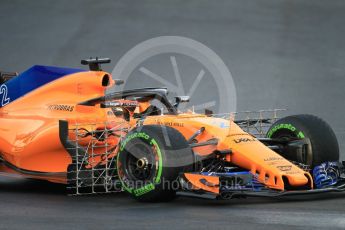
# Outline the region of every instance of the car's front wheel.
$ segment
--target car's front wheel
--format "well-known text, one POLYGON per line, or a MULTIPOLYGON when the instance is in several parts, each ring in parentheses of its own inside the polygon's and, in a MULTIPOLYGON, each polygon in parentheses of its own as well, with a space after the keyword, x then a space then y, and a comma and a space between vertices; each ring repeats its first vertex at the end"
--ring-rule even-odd
POLYGON ((304 115, 295 115, 286 117, 279 120, 273 124, 270 128, 267 133, 267 138, 276 138, 299 139, 307 139, 310 143, 308 147, 309 151, 300 152, 301 156, 290 156, 286 153, 282 152, 281 155, 287 159, 297 161, 304 164, 311 166, 312 168, 325 162, 332 161, 339 161, 339 149, 337 139, 334 132, 328 124, 323 120, 313 115, 302 114, 304 115))
POLYGON ((192 170, 193 158, 193 153, 189 145, 183 135, 175 129, 165 126, 149 125, 136 128, 128 133, 126 137, 122 142, 117 157, 117 167, 118 175, 122 183, 124 189, 136 199, 142 201, 167 201, 172 200, 175 196, 176 191, 179 187, 178 177, 180 173, 192 170))

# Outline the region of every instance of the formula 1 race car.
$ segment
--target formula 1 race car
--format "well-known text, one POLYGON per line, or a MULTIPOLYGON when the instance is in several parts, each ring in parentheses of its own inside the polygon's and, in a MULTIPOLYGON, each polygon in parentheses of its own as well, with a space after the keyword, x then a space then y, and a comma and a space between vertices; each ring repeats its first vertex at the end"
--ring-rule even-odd
POLYGON ((344 164, 339 162, 339 152, 337 140, 329 125, 319 118, 312 115, 296 115, 278 119, 277 110, 256 112, 257 117, 249 117, 249 111, 245 113, 244 119, 239 119, 238 113, 216 114, 209 110, 202 114, 195 113, 191 110, 186 112, 179 111, 179 104, 188 102, 188 96, 178 96, 173 104, 168 100, 166 88, 145 88, 104 94, 107 89, 123 83, 123 80, 113 80, 110 74, 101 70, 101 63, 110 63, 109 59, 95 59, 82 60, 82 64, 89 65, 90 71, 77 69, 42 66, 34 66, 19 75, 12 73, 1 73, 0 141, 1 175, 17 174, 25 177, 66 184, 69 194, 82 194, 105 193, 125 191, 135 198, 142 201, 169 201, 179 194, 227 199, 250 196, 276 196, 345 191, 344 164), (262 115, 268 113, 272 115, 267 118, 262 115))

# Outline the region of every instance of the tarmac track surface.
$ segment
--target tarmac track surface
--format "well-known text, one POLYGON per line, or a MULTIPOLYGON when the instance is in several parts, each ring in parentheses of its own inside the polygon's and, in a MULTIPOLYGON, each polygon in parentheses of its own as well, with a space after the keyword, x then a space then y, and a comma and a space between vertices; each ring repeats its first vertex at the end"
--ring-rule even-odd
POLYGON ((234 229, 339 229, 344 229, 345 222, 344 215, 344 208, 345 202, 344 195, 338 194, 319 195, 273 199, 269 198, 259 198, 237 199, 225 201, 198 199, 186 197, 179 197, 175 201, 167 203, 141 203, 134 200, 123 193, 107 195, 70 197, 65 195, 64 186, 30 180, 15 180, 1 179, 1 189, 0 194, 2 202, 0 212, 0 229, 7 229, 133 229, 217 229, 229 228, 234 229))

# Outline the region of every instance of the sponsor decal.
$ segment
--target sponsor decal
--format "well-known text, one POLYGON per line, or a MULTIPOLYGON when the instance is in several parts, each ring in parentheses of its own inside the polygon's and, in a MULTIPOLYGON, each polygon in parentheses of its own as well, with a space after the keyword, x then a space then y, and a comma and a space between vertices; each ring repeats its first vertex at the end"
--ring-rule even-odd
POLYGON ((257 141, 256 138, 238 138, 240 139, 236 139, 232 140, 237 144, 242 143, 244 142, 244 143, 257 141))
POLYGON ((300 138, 305 138, 304 132, 300 131, 297 133, 296 129, 297 128, 290 124, 288 124, 282 123, 284 124, 280 124, 275 126, 268 132, 267 137, 271 138, 273 134, 279 130, 283 129, 287 129, 295 133, 296 133, 297 137, 300 138))
POLYGON ((224 122, 216 120, 211 120, 213 121, 209 122, 211 125, 220 127, 221 128, 226 129, 230 128, 230 126, 229 122, 224 122))
POLYGON ((137 101, 127 100, 118 100, 116 101, 111 101, 106 103, 106 106, 109 107, 137 107, 139 103, 137 101))
POLYGON ((48 110, 54 110, 61 111, 72 112, 74 110, 74 106, 69 105, 65 105, 53 104, 54 105, 50 105, 48 106, 48 110))
POLYGON ((275 165, 280 164, 280 162, 278 161, 273 161, 266 164, 271 166, 275 165))
POLYGON ((219 127, 225 129, 230 128, 230 127, 229 123, 221 122, 219 125, 219 127))
POLYGON ((277 161, 285 159, 282 157, 268 157, 270 158, 265 158, 264 161, 277 161))
POLYGON ((165 122, 157 121, 157 124, 160 125, 175 127, 184 127, 184 123, 174 122, 165 122))
POLYGON ((145 194, 155 189, 155 184, 159 184, 161 182, 162 168, 163 163, 162 160, 162 154, 160 149, 156 140, 152 138, 149 140, 150 136, 144 132, 139 132, 128 135, 121 145, 120 149, 120 153, 117 155, 118 169, 118 174, 123 188, 130 193, 131 193, 136 196, 140 196, 145 194), (134 188, 130 187, 131 182, 128 179, 124 174, 121 163, 119 159, 121 152, 125 147, 128 142, 135 138, 140 138, 149 141, 150 146, 151 145, 154 150, 156 157, 155 156, 156 161, 157 173, 153 180, 153 183, 146 184, 145 186, 138 188, 134 188))
POLYGON ((120 151, 122 151, 128 142, 133 139, 139 137, 137 138, 141 138, 147 140, 150 138, 149 135, 145 134, 147 133, 142 132, 138 132, 136 133, 135 133, 128 135, 126 139, 122 142, 120 149, 120 151))
POLYGON ((287 165, 283 166, 277 166, 277 168, 281 171, 285 171, 283 172, 287 171, 290 171, 292 167, 291 165, 287 165))
POLYGON ((284 174, 290 175, 299 174, 299 172, 297 171, 289 171, 284 174))
POLYGON ((151 183, 149 184, 148 184, 140 188, 136 189, 133 190, 134 195, 136 196, 140 196, 149 192, 155 189, 155 186, 151 183))

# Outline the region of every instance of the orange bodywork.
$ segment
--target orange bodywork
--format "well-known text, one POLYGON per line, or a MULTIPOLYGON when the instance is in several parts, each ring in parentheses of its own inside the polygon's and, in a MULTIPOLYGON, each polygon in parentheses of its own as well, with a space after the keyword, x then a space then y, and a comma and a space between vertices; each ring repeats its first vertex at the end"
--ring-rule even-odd
MULTIPOLYGON (((238 125, 231 121, 219 118, 209 117, 205 115, 195 114, 181 114, 176 116, 166 116, 150 117, 146 119, 144 124, 158 124, 171 126, 178 130, 187 138, 191 136, 201 127, 205 127, 205 131, 197 137, 198 142, 203 142, 214 138, 218 139, 218 144, 196 147, 193 149, 196 154, 203 155, 207 155, 216 150, 227 150, 231 149, 232 153, 226 156, 225 160, 250 171, 261 182, 270 188, 280 190, 284 190, 284 183, 283 178, 286 177, 290 185, 296 187, 306 185, 312 186, 312 180, 310 175, 266 146, 251 135, 243 131, 238 125)), ((199 177, 198 180, 191 181, 195 187, 200 187, 199 177)))
MULTIPOLYGON (((66 174, 68 165, 72 162, 71 156, 62 145, 59 138, 59 120, 66 120, 72 126, 76 124, 101 124, 115 122, 122 118, 116 118, 109 108, 102 108, 99 103, 93 106, 77 105, 81 102, 94 98, 104 96, 107 88, 113 86, 114 82, 108 73, 101 71, 89 71, 71 74, 53 81, 30 92, 0 109, 0 153, 3 160, 15 168, 26 171, 53 174, 48 180, 62 183, 66 183, 66 174)), ((251 172, 260 182, 273 189, 284 190, 284 177, 291 186, 303 186, 309 184, 312 188, 312 180, 310 175, 287 160, 244 131, 232 121, 198 114, 187 113, 186 114, 147 116, 142 125, 156 124, 174 127, 188 139, 203 126, 206 130, 195 138, 199 143, 213 139, 219 140, 216 145, 194 147, 193 150, 197 155, 206 156, 218 150, 231 150, 225 160, 251 172)), ((219 188, 206 186, 200 182, 200 177, 215 185, 219 183, 219 179, 208 176, 201 176, 185 173, 187 178, 195 188, 215 193, 219 193, 219 188)), ((107 140, 114 148, 120 142, 119 137, 107 140)), ((138 105, 140 112, 148 108, 147 102, 143 102, 138 105)), ((131 118, 127 125, 134 127, 137 123, 137 119, 131 118)), ((29 176, 37 179, 45 177, 38 174, 29 176)), ((13 173, 13 169, 0 168, 0 170, 13 173)), ((95 157, 96 161, 101 161, 101 158, 95 157)), ((86 137, 85 144, 89 141, 86 137)))
POLYGON ((190 182, 193 183, 193 190, 201 190, 209 192, 216 194, 219 194, 219 186, 220 180, 219 182, 219 177, 214 176, 210 176, 197 174, 188 173, 184 173, 185 178, 190 182), (205 180, 204 184, 203 182, 202 184, 202 180, 205 180))
MULTIPOLYGON (((87 71, 68 75, 47 84, 25 95, 0 109, 0 152, 3 160, 18 169, 33 172, 37 172, 52 173, 58 175, 66 175, 67 166, 71 163, 71 158, 60 142, 59 137, 59 120, 67 120, 70 124, 81 123, 101 123, 105 121, 110 121, 114 118, 107 113, 108 109, 103 109, 98 105, 94 107, 78 105, 79 102, 95 97, 103 96, 107 87, 111 87, 114 83, 108 73, 100 71, 87 71), (108 84, 104 87, 104 77, 109 79, 108 84)), ((51 176, 51 181, 61 182, 65 182, 64 178, 51 176)), ((36 177, 41 178, 38 174, 36 177)))

